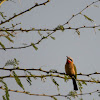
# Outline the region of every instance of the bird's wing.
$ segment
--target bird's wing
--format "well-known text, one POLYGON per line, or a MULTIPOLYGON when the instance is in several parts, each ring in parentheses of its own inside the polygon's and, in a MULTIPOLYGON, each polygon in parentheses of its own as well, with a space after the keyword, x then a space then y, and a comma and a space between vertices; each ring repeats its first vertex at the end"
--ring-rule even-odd
POLYGON ((73 64, 74 66, 75 74, 76 79, 77 77, 77 70, 75 64, 73 64))

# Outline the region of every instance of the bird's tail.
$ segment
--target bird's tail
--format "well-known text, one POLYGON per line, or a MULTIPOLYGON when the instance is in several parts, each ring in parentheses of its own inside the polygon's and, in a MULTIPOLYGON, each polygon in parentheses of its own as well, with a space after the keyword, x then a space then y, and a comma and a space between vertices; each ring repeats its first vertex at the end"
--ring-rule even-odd
POLYGON ((74 90, 78 90, 77 84, 75 78, 72 78, 74 89, 74 90))

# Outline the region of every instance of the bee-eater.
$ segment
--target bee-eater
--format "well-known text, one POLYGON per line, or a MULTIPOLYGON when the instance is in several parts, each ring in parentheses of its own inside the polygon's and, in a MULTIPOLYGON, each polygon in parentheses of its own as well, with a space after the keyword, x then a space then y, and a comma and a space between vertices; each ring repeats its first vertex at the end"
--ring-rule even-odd
POLYGON ((74 90, 78 90, 77 83, 76 82, 77 74, 76 76, 77 72, 76 67, 73 62, 73 59, 72 58, 67 56, 67 60, 65 66, 65 70, 66 74, 67 74, 71 77, 73 82, 74 90))

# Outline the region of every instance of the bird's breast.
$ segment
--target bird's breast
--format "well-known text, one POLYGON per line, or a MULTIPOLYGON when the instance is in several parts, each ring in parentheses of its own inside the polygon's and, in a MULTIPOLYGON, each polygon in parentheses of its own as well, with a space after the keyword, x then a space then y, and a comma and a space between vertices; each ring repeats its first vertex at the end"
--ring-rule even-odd
POLYGON ((70 75, 75 75, 75 72, 73 64, 66 64, 65 67, 65 72, 70 75))

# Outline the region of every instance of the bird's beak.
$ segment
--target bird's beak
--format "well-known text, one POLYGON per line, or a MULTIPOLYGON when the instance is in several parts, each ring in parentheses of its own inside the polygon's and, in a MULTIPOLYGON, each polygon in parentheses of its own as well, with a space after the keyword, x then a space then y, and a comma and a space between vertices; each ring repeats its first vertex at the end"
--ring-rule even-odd
POLYGON ((66 55, 67 59, 69 59, 68 55, 67 57, 66 55))
POLYGON ((70 58, 68 56, 65 57, 70 58))

